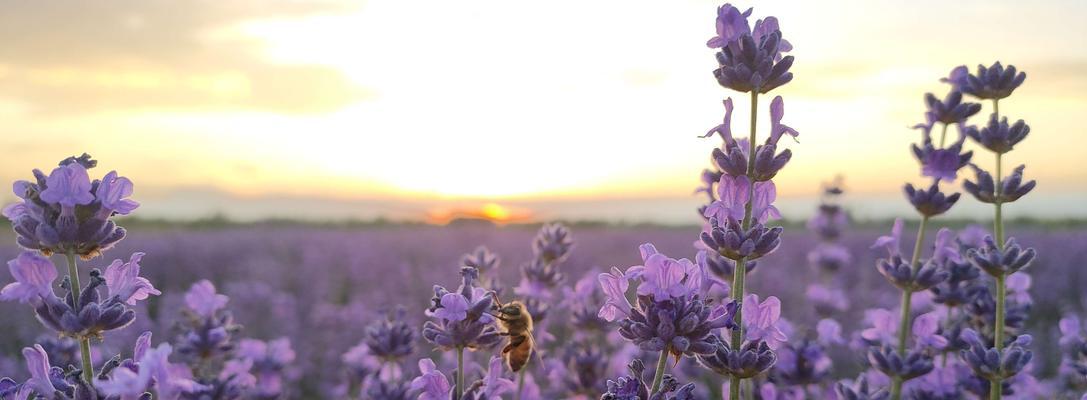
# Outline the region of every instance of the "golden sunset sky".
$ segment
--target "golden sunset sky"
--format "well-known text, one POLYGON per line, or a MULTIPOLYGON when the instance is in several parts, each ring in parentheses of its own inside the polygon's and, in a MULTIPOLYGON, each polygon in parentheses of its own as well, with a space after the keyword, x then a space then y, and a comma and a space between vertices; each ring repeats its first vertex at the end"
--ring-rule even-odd
MULTIPOLYGON (((0 182, 27 178, 32 167, 47 169, 66 156, 86 151, 101 160, 98 176, 114 168, 133 179, 146 216, 187 218, 221 212, 241 218, 292 216, 307 218, 368 217, 420 218, 490 205, 488 213, 623 220, 695 221, 693 190, 717 140, 696 138, 721 120, 723 97, 737 98, 736 132, 744 132, 748 111, 746 97, 719 87, 711 74, 717 63, 704 42, 714 34, 715 1, 429 1, 375 0, 363 2, 299 1, 104 1, 100 2, 0 1, 0 182)), ((904 210, 905 202, 898 194, 903 182, 923 183, 907 146, 920 136, 908 127, 922 120, 924 91, 947 92, 939 81, 953 66, 1004 61, 1028 72, 1027 81, 1013 96, 1001 102, 1002 114, 1029 122, 1032 134, 1006 159, 1008 167, 1027 162, 1027 176, 1040 182, 1035 194, 1011 207, 1011 215, 1087 216, 1087 165, 1083 143, 1087 105, 1087 1, 965 1, 777 1, 737 4, 755 7, 755 18, 777 15, 795 56, 794 81, 773 93, 785 97, 787 123, 802 132, 791 163, 776 181, 786 216, 802 217, 822 181, 843 173, 861 215, 884 216, 904 210)), ((992 168, 991 154, 978 152, 977 163, 992 168)), ((759 123, 769 118, 764 97, 759 123)), ((6 190, 0 200, 14 200, 6 190)))

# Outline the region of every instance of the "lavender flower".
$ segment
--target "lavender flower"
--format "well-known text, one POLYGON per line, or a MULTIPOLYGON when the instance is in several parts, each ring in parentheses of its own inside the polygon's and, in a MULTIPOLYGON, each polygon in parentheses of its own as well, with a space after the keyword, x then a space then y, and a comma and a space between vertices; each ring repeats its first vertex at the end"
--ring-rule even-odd
POLYGON ((861 375, 855 382, 839 382, 835 387, 837 394, 841 400, 884 400, 890 397, 890 393, 883 389, 871 388, 865 376, 861 375))
POLYGON ((989 99, 998 100, 1010 96, 1015 89, 1025 81, 1026 73, 1016 71, 1015 66, 1010 65, 1005 69, 1000 62, 996 62, 988 68, 979 63, 976 73, 971 74, 965 65, 954 68, 948 77, 941 80, 952 85, 954 89, 981 99, 989 99))
POLYGON ((428 358, 419 359, 418 365, 421 372, 421 376, 414 378, 411 383, 411 389, 420 392, 418 400, 447 400, 451 398, 453 392, 453 388, 444 374, 438 370, 434 362, 428 358))
POLYGON ((187 318, 178 325, 179 332, 174 342, 177 352, 188 361, 200 364, 206 363, 211 360, 223 360, 236 348, 231 338, 241 330, 241 326, 235 324, 232 313, 224 309, 229 299, 226 295, 216 294, 216 289, 210 281, 203 280, 194 284, 184 296, 186 307, 182 313, 187 318))
POLYGON ((16 259, 8 261, 9 270, 16 281, 5 286, 0 291, 0 301, 18 301, 22 303, 34 302, 41 298, 54 295, 52 286, 57 277, 56 268, 50 260, 34 252, 22 251, 16 259))
POLYGON ((735 308, 727 309, 722 306, 712 307, 702 298, 711 285, 711 278, 701 269, 686 259, 676 260, 659 253, 651 244, 645 244, 640 247, 644 265, 631 267, 625 272, 617 271, 613 274, 601 274, 600 281, 609 300, 601 311, 601 315, 615 317, 620 312, 626 315, 619 323, 621 335, 646 351, 668 351, 677 356, 684 355, 706 354, 713 351, 711 331, 729 325, 735 308), (625 279, 640 279, 637 306, 632 308, 623 298, 627 282, 621 282, 625 279))
POLYGON ((659 389, 654 393, 650 394, 650 389, 642 379, 644 371, 644 364, 639 360, 635 359, 628 365, 629 375, 623 376, 615 380, 608 380, 606 384, 607 390, 600 398, 604 400, 636 400, 640 399, 653 400, 694 400, 694 385, 690 383, 681 386, 675 378, 670 375, 664 375, 659 389))
POLYGON ((146 299, 151 295, 161 295, 160 291, 154 288, 152 284, 145 278, 139 276, 140 268, 139 262, 145 254, 138 252, 132 254, 128 263, 118 259, 113 261, 106 269, 104 277, 110 298, 116 296, 122 301, 130 305, 135 305, 137 301, 146 299))
POLYGON ((98 163, 85 154, 80 157, 70 157, 64 161, 47 176, 39 170, 34 170, 35 182, 18 181, 13 184, 13 191, 23 202, 4 207, 3 215, 12 221, 19 245, 27 249, 40 251, 44 254, 72 252, 86 259, 93 258, 123 239, 126 230, 117 226, 109 219, 113 215, 130 213, 139 204, 125 198, 132 193, 132 183, 126 178, 118 177, 116 172, 110 172, 101 180, 89 181, 87 170, 98 163))
POLYGON ((922 216, 930 217, 940 215, 948 211, 960 198, 960 193, 954 193, 950 195, 946 195, 940 191, 938 185, 939 181, 937 179, 927 190, 915 188, 912 184, 906 184, 904 189, 907 199, 922 216))
POLYGON ((721 86, 741 92, 766 93, 791 81, 793 75, 788 71, 794 61, 792 56, 782 57, 781 53, 791 51, 791 45, 782 38, 777 19, 772 17, 756 21, 754 29, 750 28, 747 21, 750 11, 742 13, 730 4, 726 4, 718 8, 717 25, 717 36, 708 40, 707 45, 712 48, 719 48, 717 59, 720 67, 713 72, 721 86))
POLYGON ((941 122, 945 124, 952 124, 961 122, 972 116, 980 111, 981 105, 976 103, 964 102, 963 101, 961 92, 953 90, 947 95, 943 101, 939 100, 932 93, 926 93, 925 98, 925 102, 928 109, 926 113, 930 121, 941 122))
POLYGON ((978 376, 988 380, 1001 380, 1009 378, 1019 373, 1032 359, 1033 353, 1027 349, 1032 340, 1031 335, 1021 335, 1012 342, 1010 346, 1000 350, 989 347, 984 344, 977 333, 971 330, 967 330, 963 334, 964 339, 970 343, 970 349, 962 351, 962 357, 974 372, 978 376))
POLYGON ((777 362, 777 355, 765 341, 745 341, 738 350, 733 350, 727 342, 714 336, 716 342, 715 351, 707 355, 702 355, 698 357, 700 364, 719 375, 738 377, 742 379, 751 378, 767 371, 777 362))
POLYGON ((996 204, 1011 203, 1030 192, 1037 183, 1033 180, 1023 183, 1023 171, 1026 167, 1022 165, 1014 169, 1012 173, 1000 182, 1001 187, 999 192, 996 191, 995 183, 991 174, 971 164, 976 174, 976 182, 968 180, 964 182, 964 189, 979 201, 985 203, 996 204))
POLYGON ((980 129, 972 128, 966 130, 966 135, 987 149, 997 154, 1004 154, 1014 149, 1014 146, 1024 139, 1030 133, 1030 127, 1021 119, 1014 124, 1010 126, 1006 117, 998 120, 995 113, 990 118, 988 124, 980 129))
POLYGON ((973 265, 995 277, 1014 273, 1030 265, 1035 257, 1035 250, 1030 248, 1023 250, 1013 238, 1009 238, 1002 246, 998 246, 991 236, 987 236, 983 247, 969 250, 966 257, 973 265))
POLYGON ((719 200, 711 203, 705 211, 705 217, 716 217, 720 222, 728 219, 743 220, 745 213, 745 207, 746 203, 752 203, 752 214, 755 221, 761 222, 781 218, 780 212, 773 205, 776 195, 776 187, 772 181, 756 182, 754 186, 754 197, 749 199, 750 181, 746 176, 738 176, 723 175, 718 185, 719 200))
POLYGON ((708 231, 704 230, 701 235, 701 242, 711 249, 717 251, 720 255, 733 260, 751 260, 760 258, 775 251, 781 243, 780 237, 784 228, 778 227, 769 228, 757 222, 748 229, 743 229, 741 222, 735 219, 729 218, 724 226, 720 225, 719 220, 715 217, 711 217, 706 227, 708 231))
POLYGON ((479 272, 470 266, 461 269, 462 283, 456 292, 451 292, 440 286, 434 286, 435 295, 426 314, 438 320, 424 323, 423 336, 427 341, 446 349, 457 348, 466 348, 473 349, 497 344, 501 339, 495 326, 493 317, 486 313, 492 306, 492 297, 483 289, 474 286, 479 272))
POLYGON ((494 356, 490 359, 486 375, 481 379, 471 384, 465 391, 461 399, 464 400, 492 400, 501 399, 503 394, 515 392, 516 388, 516 384, 512 381, 502 376, 505 369, 504 363, 501 357, 494 356))
POLYGON ((536 258, 548 264, 555 263, 561 261, 567 257, 573 247, 574 243, 568 229, 564 226, 560 224, 547 224, 542 227, 533 242, 533 250, 536 258))
POLYGON ((904 381, 912 379, 926 374, 933 370, 934 366, 931 358, 927 356, 922 351, 907 350, 902 356, 891 346, 883 346, 881 347, 874 347, 868 351, 868 360, 873 367, 889 377, 900 379, 904 381))
POLYGON ((257 379, 252 396, 261 399, 277 399, 285 392, 284 381, 289 379, 288 369, 296 357, 288 338, 280 338, 268 342, 252 339, 244 339, 239 342, 238 349, 239 358, 252 363, 253 373, 257 379))

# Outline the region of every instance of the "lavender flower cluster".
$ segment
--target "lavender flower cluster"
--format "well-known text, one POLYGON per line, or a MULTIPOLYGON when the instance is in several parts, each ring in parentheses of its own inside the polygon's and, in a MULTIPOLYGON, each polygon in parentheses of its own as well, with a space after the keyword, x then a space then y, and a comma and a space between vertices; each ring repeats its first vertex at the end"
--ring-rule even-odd
MULTIPOLYGON (((224 262, 253 276, 274 260, 291 266, 266 277, 296 285, 306 281, 311 298, 292 298, 252 280, 224 296, 210 279, 197 279, 174 305, 163 299, 177 283, 142 276, 142 262, 154 267, 157 251, 134 252, 99 269, 80 268, 77 259, 93 263, 127 236, 113 218, 136 211, 132 182, 112 171, 91 182, 88 171, 98 164, 88 155, 67 158, 48 174, 34 169, 34 181, 16 181, 13 188, 20 201, 4 208, 21 250, 8 264, 13 281, 0 289, 0 300, 23 303, 49 333, 21 351, 26 370, 0 379, 0 400, 57 399, 101 400, 326 398, 396 400, 604 399, 625 400, 760 399, 1087 399, 1087 332, 1073 311, 1061 317, 1056 379, 1041 383, 1034 336, 1025 332, 1035 306, 1028 269, 1040 255, 1004 233, 1003 209, 1035 188, 1020 165, 1005 176, 1002 157, 1028 136, 1030 128, 1022 119, 1010 124, 998 108, 1025 80, 1025 74, 997 63, 972 72, 959 66, 944 81, 951 86, 944 98, 926 93, 920 142, 911 146, 923 184, 905 183, 905 197, 917 213, 916 240, 903 244, 905 230, 916 225, 900 219, 865 252, 855 246, 842 178, 823 184, 821 202, 807 226, 814 245, 792 247, 813 278, 767 296, 753 293, 781 282, 748 281, 758 269, 780 281, 805 269, 780 261, 783 237, 775 179, 794 156, 785 135, 797 142, 799 132, 785 123, 783 97, 769 100, 769 131, 758 141, 759 98, 792 82, 792 47, 774 16, 749 22, 753 12, 725 4, 716 10, 716 34, 707 43, 719 61, 713 75, 722 88, 749 94, 750 130, 743 138, 732 132, 733 98, 724 99, 724 120, 703 136, 722 139, 710 153, 711 168, 702 171, 702 231, 684 235, 682 247, 648 243, 624 249, 632 262, 600 268, 573 261, 583 245, 565 224, 544 224, 524 249, 529 255, 513 269, 502 269, 503 258, 482 245, 441 270, 443 281, 415 299, 386 286, 377 313, 358 303, 359 278, 391 285, 421 277, 419 271, 363 257, 351 260, 340 282, 318 284, 296 267, 329 263, 328 244, 294 254, 265 249, 269 258, 246 263, 217 254, 200 261, 224 262), (934 224, 963 198, 953 185, 967 166, 975 175, 961 186, 972 198, 994 206, 993 229, 970 226, 957 232, 934 224), (879 291, 897 297, 897 307, 860 309, 851 287, 867 269, 887 280, 879 291), (281 338, 251 339, 228 305, 246 309, 257 333, 288 332, 281 338), (153 346, 151 332, 127 334, 169 319, 168 340, 153 346), (969 123, 984 107, 966 98, 992 101, 992 113, 983 127, 969 123), (995 164, 991 173, 975 153, 993 153, 995 164), (68 274, 61 278, 52 257, 64 256, 68 274), (102 341, 108 338, 125 342, 119 355, 102 341), (885 254, 870 264, 863 263, 874 252, 885 254)), ((430 239, 412 237, 410 248, 430 239)))
POLYGON ((283 384, 295 355, 287 338, 266 342, 253 339, 232 340, 241 327, 232 323, 232 317, 224 308, 229 298, 216 293, 211 281, 198 281, 186 295, 184 314, 189 320, 172 342, 152 346, 152 332, 146 331, 135 340, 130 358, 118 354, 97 363, 92 355, 92 343, 135 323, 137 303, 162 294, 148 279, 140 275, 145 252, 134 252, 127 261, 116 259, 102 270, 81 271, 75 259, 93 260, 125 237, 126 231, 111 219, 134 211, 140 204, 128 198, 133 192, 133 182, 113 171, 91 182, 87 171, 98 164, 88 154, 63 160, 48 176, 34 169, 35 183, 17 180, 12 189, 22 201, 5 207, 2 214, 12 222, 21 252, 7 264, 14 281, 0 289, 0 300, 29 304, 41 325, 57 335, 21 350, 30 378, 20 382, 9 377, 0 378, 0 398, 5 400, 52 399, 106 400, 195 399, 279 399, 287 392, 283 384), (65 255, 69 273, 57 283, 58 273, 50 255, 65 255), (174 353, 186 363, 173 363, 168 360, 174 353), (83 274, 90 278, 84 286, 80 283, 83 274), (63 290, 59 297, 54 286, 63 290))

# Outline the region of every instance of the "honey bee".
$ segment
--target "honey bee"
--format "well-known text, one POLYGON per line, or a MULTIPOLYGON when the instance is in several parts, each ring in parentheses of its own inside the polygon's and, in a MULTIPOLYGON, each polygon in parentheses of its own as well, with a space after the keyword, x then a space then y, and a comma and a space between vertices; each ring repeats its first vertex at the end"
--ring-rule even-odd
POLYGON ((498 299, 497 295, 492 292, 498 313, 494 316, 498 319, 503 330, 501 335, 509 337, 509 342, 502 350, 503 357, 511 371, 518 372, 527 364, 534 351, 535 343, 532 335, 533 325, 532 317, 523 302, 517 300, 504 304, 498 299))

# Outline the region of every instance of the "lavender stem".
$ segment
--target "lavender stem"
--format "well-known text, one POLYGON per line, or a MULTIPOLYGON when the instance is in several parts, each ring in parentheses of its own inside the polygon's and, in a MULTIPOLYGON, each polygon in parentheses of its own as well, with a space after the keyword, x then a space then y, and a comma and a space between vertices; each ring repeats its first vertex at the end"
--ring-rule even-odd
POLYGON ((465 379, 464 379, 463 356, 464 348, 458 346, 456 350, 457 354, 457 382, 456 384, 457 400, 459 400, 463 397, 464 391, 464 385, 465 379))
MULTIPOLYGON (((996 314, 994 318, 994 347, 998 352, 1002 351, 1004 338, 1006 291, 1005 282, 1006 274, 1001 273, 996 279, 996 314)), ((1002 194, 1002 153, 996 153, 995 188, 996 200, 994 204, 994 234, 997 248, 1003 251, 1004 245, 1004 231, 1002 213, 1002 203, 1000 199, 1002 194)), ((1002 395, 1002 380, 998 377, 990 382, 990 400, 1000 400, 1002 395)), ((999 120, 999 99, 993 99, 994 115, 999 120)))
POLYGON ((669 347, 667 345, 661 352, 657 363, 652 384, 649 391, 650 395, 657 393, 663 381, 664 374, 666 367, 667 358, 668 358, 669 347))
MULTIPOLYGON (((70 291, 73 301, 74 309, 78 309, 80 302, 80 293, 81 287, 74 251, 69 249, 66 254, 69 278, 71 282, 70 291)), ((85 337, 79 338, 83 379, 88 383, 93 382, 93 366, 91 362, 90 345, 90 339, 85 337)))
MULTIPOLYGON (((912 290, 903 290, 901 301, 901 315, 898 330, 898 345, 897 350, 898 354, 904 358, 906 351, 911 322, 911 308, 912 290)), ((911 259, 911 267, 915 276, 920 265, 920 256, 925 236, 925 232, 929 220, 929 216, 923 216, 919 225, 917 237, 911 259)), ((895 377, 892 383, 891 398, 897 400, 901 399, 901 389, 903 382, 900 377, 895 377)))

